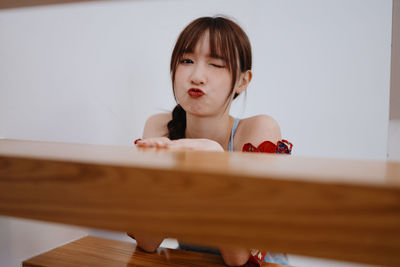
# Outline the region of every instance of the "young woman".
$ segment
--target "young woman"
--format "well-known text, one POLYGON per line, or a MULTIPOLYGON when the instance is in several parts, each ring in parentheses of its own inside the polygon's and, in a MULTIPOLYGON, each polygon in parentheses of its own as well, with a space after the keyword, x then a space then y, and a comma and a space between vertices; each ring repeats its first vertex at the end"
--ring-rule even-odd
MULTIPOLYGON (((252 78, 252 58, 250 42, 245 32, 235 22, 223 17, 201 17, 192 22, 180 33, 172 54, 170 68, 173 90, 177 105, 171 113, 156 114, 149 118, 144 126, 143 138, 136 141, 136 145, 140 147, 156 147, 170 149, 185 149, 227 151, 251 151, 275 153, 291 153, 291 143, 281 139, 281 133, 278 123, 271 117, 267 115, 259 115, 239 120, 229 115, 230 107, 233 100, 246 90, 252 78)), ((253 255, 248 249, 240 248, 235 249, 222 247, 218 250, 227 265, 238 266, 245 264, 253 255)), ((154 251, 162 241, 162 238, 149 237, 135 232, 134 237, 141 248, 147 251, 154 251)), ((287 259, 283 254, 267 254, 263 261, 268 262, 287 264, 287 259)), ((181 248, 197 250, 203 250, 198 247, 181 245, 181 248)))

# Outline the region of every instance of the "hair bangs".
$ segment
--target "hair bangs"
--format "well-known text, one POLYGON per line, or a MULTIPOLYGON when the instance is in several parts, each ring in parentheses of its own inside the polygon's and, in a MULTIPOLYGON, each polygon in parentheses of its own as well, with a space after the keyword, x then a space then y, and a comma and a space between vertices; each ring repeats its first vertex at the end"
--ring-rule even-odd
POLYGON ((235 43, 236 39, 235 33, 226 21, 216 18, 213 26, 209 30, 211 55, 215 55, 215 57, 220 57, 224 60, 227 65, 228 69, 232 73, 231 88, 231 92, 228 96, 228 99, 233 93, 235 84, 237 80, 238 66, 238 52, 235 43))

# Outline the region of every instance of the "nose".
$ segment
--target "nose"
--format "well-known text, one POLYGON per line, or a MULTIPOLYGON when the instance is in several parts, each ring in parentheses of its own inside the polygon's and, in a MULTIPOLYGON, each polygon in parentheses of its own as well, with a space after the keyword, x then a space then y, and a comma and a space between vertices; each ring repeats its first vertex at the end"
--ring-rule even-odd
POLYGON ((190 75, 191 83, 198 85, 206 84, 207 78, 206 68, 201 64, 195 64, 195 65, 192 70, 191 77, 190 75))

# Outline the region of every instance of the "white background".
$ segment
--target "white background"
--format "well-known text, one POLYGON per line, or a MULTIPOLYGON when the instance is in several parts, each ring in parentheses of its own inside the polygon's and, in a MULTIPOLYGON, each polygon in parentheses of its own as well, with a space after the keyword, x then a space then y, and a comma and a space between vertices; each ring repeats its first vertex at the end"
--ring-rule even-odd
MULTIPOLYGON (((171 110, 175 106, 169 74, 169 60, 175 40, 184 26, 199 16, 223 14, 234 18, 249 35, 253 50, 253 80, 248 90, 246 99, 239 97, 233 106, 232 114, 239 117, 261 114, 271 114, 280 124, 283 136, 294 144, 293 155, 384 160, 388 151, 390 71, 392 0, 381 0, 221 1, 154 1, 112 1, 4 10, 0 10, 0 137, 22 139, 82 143, 131 145, 133 140, 140 137, 146 118, 152 114, 171 110)), ((18 266, 19 262, 38 253, 87 233, 89 230, 18 221, 2 217, 0 221, 0 260, 2 266, 18 266)), ((310 262, 306 259, 293 258, 292 264, 300 266, 321 266, 322 262, 310 262)))

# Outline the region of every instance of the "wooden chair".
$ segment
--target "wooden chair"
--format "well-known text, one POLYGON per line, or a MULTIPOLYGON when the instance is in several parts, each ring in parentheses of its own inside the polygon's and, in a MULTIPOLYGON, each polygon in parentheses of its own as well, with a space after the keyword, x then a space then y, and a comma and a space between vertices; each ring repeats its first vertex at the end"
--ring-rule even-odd
MULTIPOLYGON (((235 245, 310 256, 373 264, 396 266, 400 264, 400 162, 388 162, 309 158, 291 156, 244 153, 149 150, 138 150, 134 147, 127 147, 4 140, 0 140, 0 214, 10 216, 128 232, 137 232, 174 237, 185 242, 207 245, 235 245)), ((80 247, 94 239, 89 237, 37 257, 61 255, 73 247, 80 247)), ((156 254, 135 253, 134 259, 151 262, 160 260, 156 254)), ((178 259, 184 254, 209 259, 216 257, 167 250, 178 259)), ((34 266, 34 258, 25 262, 26 266, 34 266)), ((121 247, 134 245, 109 241, 121 247)))

